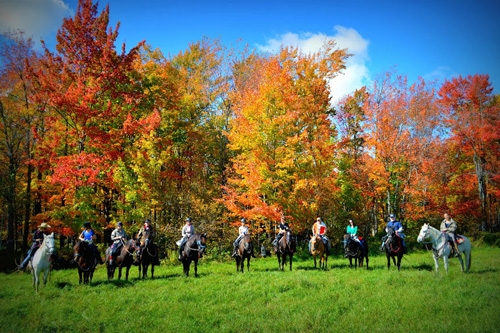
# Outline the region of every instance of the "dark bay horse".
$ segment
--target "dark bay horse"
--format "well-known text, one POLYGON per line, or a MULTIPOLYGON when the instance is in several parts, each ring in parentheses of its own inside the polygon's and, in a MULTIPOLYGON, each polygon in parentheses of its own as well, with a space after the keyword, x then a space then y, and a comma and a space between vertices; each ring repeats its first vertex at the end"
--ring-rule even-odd
POLYGON ((133 262, 133 256, 136 249, 136 244, 134 240, 129 240, 124 243, 122 247, 119 255, 115 257, 112 264, 109 263, 112 248, 108 247, 106 251, 106 260, 108 275, 108 280, 113 279, 115 270, 118 267, 119 270, 118 279, 121 279, 122 273, 122 268, 125 267, 126 269, 126 280, 128 280, 129 272, 131 266, 133 262))
POLYGON ((240 240, 238 248, 238 253, 236 257, 235 256, 236 262, 236 266, 238 272, 240 266, 242 274, 244 270, 244 264, 245 258, 247 261, 247 271, 249 271, 250 265, 250 258, 253 257, 255 258, 253 244, 249 234, 247 234, 240 240))
POLYGON ((284 267, 286 263, 287 257, 288 256, 290 263, 290 271, 292 271, 292 264, 293 254, 296 250, 296 240, 291 236, 291 231, 287 230, 285 234, 280 240, 277 245, 276 249, 276 253, 278 258, 279 269, 284 271, 284 267))
POLYGON ((159 259, 158 257, 159 253, 157 245, 153 243, 152 239, 150 238, 145 242, 145 246, 142 248, 138 266, 139 272, 139 278, 141 275, 141 268, 142 270, 142 278, 144 279, 147 275, 149 265, 151 265, 151 277, 154 278, 154 266, 159 264, 159 259))
POLYGON ((358 238, 361 243, 352 238, 350 234, 344 234, 344 241, 346 244, 346 255, 349 259, 350 267, 352 267, 352 261, 354 258, 354 266, 355 268, 363 266, 364 259, 366 258, 366 268, 369 269, 368 246, 366 240, 360 237, 358 238))
POLYGON ((98 259, 95 254, 94 250, 92 249, 90 244, 86 241, 79 241, 73 246, 74 256, 74 262, 76 262, 78 266, 79 283, 89 284, 92 280, 95 269, 98 263, 98 259))
POLYGON ((205 234, 195 234, 190 237, 186 242, 183 249, 182 254, 183 270, 186 277, 188 277, 190 268, 191 262, 194 262, 195 277, 198 277, 197 268, 198 260, 202 255, 205 251, 206 247, 207 235, 205 234))
POLYGON ((328 253, 327 253, 325 244, 323 242, 322 238, 319 236, 311 236, 310 245, 311 255, 313 255, 314 259, 314 265, 315 269, 317 266, 317 262, 316 258, 319 257, 319 265, 320 269, 328 269, 328 264, 327 266, 328 258, 328 253))
POLYGON ((404 254, 403 251, 402 239, 397 235, 393 228, 388 227, 387 238, 384 244, 384 250, 386 254, 387 260, 387 265, 389 270, 391 263, 391 257, 393 262, 397 267, 400 271, 401 260, 404 254), (395 261, 397 257, 397 262, 395 261))

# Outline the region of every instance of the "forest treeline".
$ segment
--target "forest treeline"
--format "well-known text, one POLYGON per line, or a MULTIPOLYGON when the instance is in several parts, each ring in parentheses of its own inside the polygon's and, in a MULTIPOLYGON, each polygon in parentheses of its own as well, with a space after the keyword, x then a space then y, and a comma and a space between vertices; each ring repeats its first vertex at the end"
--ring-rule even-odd
POLYGON ((245 216, 253 233, 273 233, 276 223, 284 217, 298 234, 309 230, 316 216, 321 216, 334 233, 340 233, 349 217, 355 220, 365 235, 374 235, 384 227, 388 214, 395 213, 407 229, 418 228, 423 222, 440 223, 444 212, 449 212, 465 232, 494 231, 500 223, 500 102, 486 74, 454 77, 439 84, 418 79, 414 84, 393 70, 383 74, 371 85, 359 89, 333 106, 328 82, 344 71, 350 52, 329 41, 316 53, 304 54, 298 49, 284 46, 276 54, 265 54, 245 48, 228 49, 218 41, 205 38, 188 46, 186 50, 168 58, 145 42, 128 49, 115 47, 119 26, 109 27, 109 6, 100 12, 92 0, 81 0, 74 16, 64 20, 58 32, 56 50, 36 51, 32 40, 21 31, 6 32, 0 52, 0 215, 2 243, 10 248, 28 243, 32 230, 45 221, 58 233, 67 237, 79 232, 84 221, 91 221, 101 233, 122 220, 129 234, 137 230, 146 218, 151 219, 161 235, 175 239, 186 217, 191 217, 197 230, 209 233, 211 241, 232 242, 236 233, 235 222, 245 216))

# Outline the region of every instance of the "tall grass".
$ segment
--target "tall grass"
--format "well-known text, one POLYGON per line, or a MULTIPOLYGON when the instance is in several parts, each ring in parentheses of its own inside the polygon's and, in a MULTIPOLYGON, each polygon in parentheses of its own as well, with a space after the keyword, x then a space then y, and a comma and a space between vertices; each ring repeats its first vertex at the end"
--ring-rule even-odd
POLYGON ((90 286, 78 284, 77 270, 53 271, 49 283, 36 295, 31 286, 31 275, 24 273, 0 274, 0 325, 2 332, 211 332, 318 332, 322 331, 345 332, 394 332, 398 331, 429 332, 465 331, 470 332, 497 332, 500 324, 500 248, 481 247, 473 249, 472 271, 468 274, 461 274, 458 259, 451 260, 449 274, 445 273, 441 263, 441 271, 436 274, 433 270, 433 261, 430 252, 418 252, 405 256, 400 272, 393 266, 387 271, 385 256, 379 255, 370 257, 370 269, 350 269, 347 260, 336 256, 328 258, 329 271, 314 269, 312 258, 294 260, 294 270, 279 271, 276 257, 252 259, 250 272, 237 273, 234 261, 208 262, 205 257, 199 262, 199 278, 182 276, 182 266, 176 263, 167 262, 155 270, 155 279, 139 280, 136 266, 132 268, 130 281, 107 281, 104 265, 98 269, 90 286))

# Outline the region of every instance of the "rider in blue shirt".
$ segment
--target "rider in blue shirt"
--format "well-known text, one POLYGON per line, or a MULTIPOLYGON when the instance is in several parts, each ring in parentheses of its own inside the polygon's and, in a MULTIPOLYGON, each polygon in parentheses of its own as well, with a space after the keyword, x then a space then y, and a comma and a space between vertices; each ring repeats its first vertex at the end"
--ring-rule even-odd
POLYGON ((79 237, 80 241, 85 241, 89 243, 90 247, 94 252, 100 264, 104 264, 104 262, 101 257, 99 251, 97 247, 94 243, 96 236, 95 231, 91 228, 91 223, 87 221, 83 225, 84 230, 82 232, 79 237))
MULTIPOLYGON (((392 228, 401 239, 403 248, 403 253, 404 253, 408 252, 406 251, 405 236, 402 232, 403 228, 402 224, 398 221, 396 219, 394 214, 390 214, 390 221, 388 222, 385 230, 387 231, 388 228, 392 228)), ((385 242, 387 238, 387 235, 382 238, 382 243, 379 251, 383 251, 384 249, 385 242)))

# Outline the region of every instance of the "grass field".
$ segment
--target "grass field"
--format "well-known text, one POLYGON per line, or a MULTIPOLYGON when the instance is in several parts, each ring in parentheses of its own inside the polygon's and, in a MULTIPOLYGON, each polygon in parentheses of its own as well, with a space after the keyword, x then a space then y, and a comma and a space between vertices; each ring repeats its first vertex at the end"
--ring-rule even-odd
POLYGON ((182 266, 172 262, 165 262, 155 270, 155 279, 139 280, 137 267, 132 268, 130 281, 107 281, 105 267, 98 268, 90 286, 78 284, 77 270, 53 270, 49 283, 36 295, 31 286, 31 275, 26 273, 0 274, 0 327, 3 332, 279 332, 500 332, 500 249, 496 247, 473 248, 471 273, 461 274, 458 259, 451 260, 449 273, 445 274, 442 261, 439 274, 433 271, 433 261, 429 252, 417 251, 405 256, 400 273, 393 265, 388 272, 385 255, 370 256, 370 269, 350 269, 347 259, 336 256, 328 258, 329 271, 314 269, 313 259, 294 260, 293 271, 279 272, 276 257, 252 259, 250 272, 237 273, 234 261, 210 262, 203 258, 199 266, 199 278, 182 276, 182 266))

